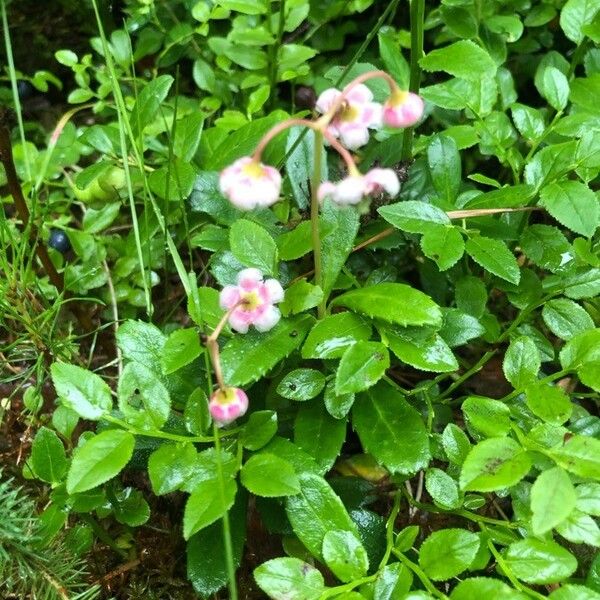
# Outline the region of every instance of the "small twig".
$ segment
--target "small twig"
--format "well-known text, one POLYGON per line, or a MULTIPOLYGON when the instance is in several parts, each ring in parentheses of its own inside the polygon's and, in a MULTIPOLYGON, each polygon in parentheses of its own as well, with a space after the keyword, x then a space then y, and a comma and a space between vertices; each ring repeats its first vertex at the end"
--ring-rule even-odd
POLYGON ((105 575, 96 580, 93 585, 103 585, 112 579, 136 567, 140 564, 141 560, 138 558, 123 564, 117 568, 105 575))

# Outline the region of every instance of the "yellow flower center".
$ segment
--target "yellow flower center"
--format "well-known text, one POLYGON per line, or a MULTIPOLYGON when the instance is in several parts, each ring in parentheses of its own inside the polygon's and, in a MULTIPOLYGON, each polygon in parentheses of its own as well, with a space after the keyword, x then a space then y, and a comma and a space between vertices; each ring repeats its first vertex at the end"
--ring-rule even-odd
POLYGON ((354 106, 346 102, 345 101, 343 105, 340 109, 338 114, 341 121, 351 122, 357 119, 359 113, 358 109, 354 106))
POLYGON ((246 164, 242 167, 242 171, 247 175, 254 178, 258 179, 264 176, 264 170, 261 164, 257 162, 253 161, 246 164))
POLYGON ((226 389, 219 390, 215 393, 214 397, 219 404, 223 405, 227 405, 235 401, 236 397, 236 393, 235 388, 231 387, 224 388, 226 389))
POLYGON ((393 106, 399 106, 403 104, 408 97, 408 92, 397 89, 390 97, 389 100, 389 104, 393 106))
POLYGON ((241 306, 242 310, 247 311, 252 311, 256 310, 260 305, 261 307, 262 302, 258 294, 254 291, 240 293, 242 302, 241 306))

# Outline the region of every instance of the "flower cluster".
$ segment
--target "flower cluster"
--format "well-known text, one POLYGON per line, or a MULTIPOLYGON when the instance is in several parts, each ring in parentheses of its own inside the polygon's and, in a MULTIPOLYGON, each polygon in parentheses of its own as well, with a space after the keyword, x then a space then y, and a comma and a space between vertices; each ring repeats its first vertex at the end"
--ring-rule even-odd
POLYGON ((220 307, 230 311, 229 322, 231 328, 241 333, 247 333, 250 325, 254 326, 257 330, 262 332, 270 330, 277 324, 281 317, 280 310, 273 305, 282 301, 284 296, 283 288, 277 280, 273 279, 263 280, 263 275, 258 269, 248 268, 239 272, 236 285, 229 285, 224 287, 220 295, 220 307))
POLYGON ((346 93, 330 87, 322 93, 317 100, 316 107, 318 111, 324 115, 330 115, 331 119, 326 130, 334 137, 339 139, 346 148, 353 150, 365 145, 369 140, 369 128, 377 129, 383 124, 395 128, 404 128, 412 126, 419 121, 423 114, 424 104, 421 98, 414 93, 398 90, 393 93, 384 105, 374 102, 372 92, 363 84, 357 84, 349 87, 346 93))

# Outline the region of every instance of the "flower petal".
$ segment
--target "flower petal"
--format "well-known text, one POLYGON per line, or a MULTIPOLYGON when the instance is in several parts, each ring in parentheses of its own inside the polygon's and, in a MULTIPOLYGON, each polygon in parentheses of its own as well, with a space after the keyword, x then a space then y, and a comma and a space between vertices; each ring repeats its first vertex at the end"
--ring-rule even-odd
POLYGON ((220 293, 219 298, 220 307, 224 309, 229 309, 233 307, 240 299, 240 295, 237 286, 227 285, 222 290, 220 293))
POLYGON ((281 317, 280 310, 273 306, 269 306, 254 322, 254 325, 257 330, 261 332, 266 332, 273 328, 279 321, 281 317))
POLYGON ((258 269, 254 268, 246 268, 239 272, 237 277, 238 285, 247 291, 256 288, 259 283, 263 281, 263 276, 262 272, 258 269))
POLYGON ((280 283, 275 279, 269 279, 264 282, 264 286, 268 293, 268 302, 272 304, 278 303, 284 300, 284 291, 280 283))
POLYGON ((315 106, 318 112, 323 114, 327 112, 341 94, 341 92, 334 88, 329 88, 324 91, 320 94, 318 98, 315 106))

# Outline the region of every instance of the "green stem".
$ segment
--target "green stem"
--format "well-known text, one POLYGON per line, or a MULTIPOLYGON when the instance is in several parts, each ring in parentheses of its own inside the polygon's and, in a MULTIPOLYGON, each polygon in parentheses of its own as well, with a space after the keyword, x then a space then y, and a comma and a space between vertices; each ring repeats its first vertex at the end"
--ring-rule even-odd
MULTIPOLYGON (((419 61, 424 56, 424 24, 425 0, 411 0, 410 9, 411 43, 410 68, 410 75, 409 90, 414 93, 418 93, 420 88, 421 72, 419 61)), ((414 128, 410 127, 403 131, 402 156, 402 160, 409 160, 412 156, 412 147, 414 128)))
POLYGON ((447 600, 448 597, 436 588, 432 582, 422 569, 415 563, 409 559, 402 553, 394 549, 392 552, 398 559, 403 564, 417 576, 427 591, 437 598, 444 600, 447 600))
POLYGON ((323 290, 323 299, 318 308, 318 314, 319 320, 325 316, 326 303, 327 299, 323 287, 321 244, 319 228, 319 206, 318 191, 321 180, 321 166, 323 150, 323 134, 319 131, 315 130, 314 137, 314 148, 313 175, 311 185, 311 232, 314 266, 315 280, 316 284, 323 290))
MULTIPOLYGON (((230 600, 237 600, 238 598, 236 575, 231 537, 231 529, 228 510, 226 510, 222 516, 223 536, 226 562, 229 584, 229 596, 230 600)), ((213 424, 214 442, 217 457, 216 464, 222 505, 226 506, 223 471, 221 459, 221 447, 219 434, 217 426, 213 424)))
POLYGON ((81 514, 80 516, 81 520, 88 524, 91 528, 96 536, 98 538, 123 558, 128 559, 128 553, 117 545, 117 544, 103 527, 89 514, 81 514))

